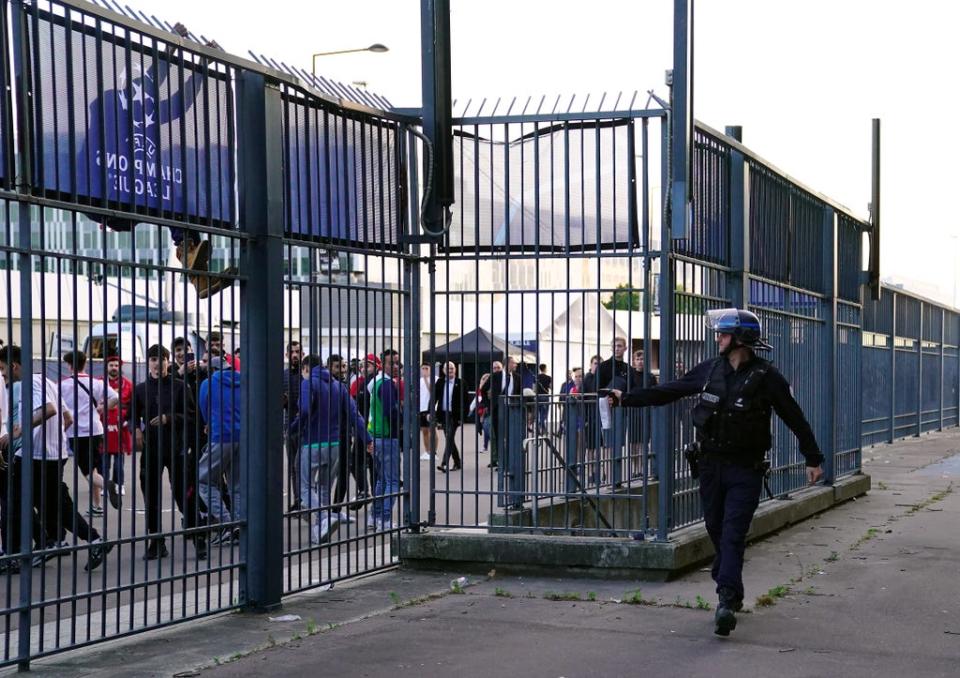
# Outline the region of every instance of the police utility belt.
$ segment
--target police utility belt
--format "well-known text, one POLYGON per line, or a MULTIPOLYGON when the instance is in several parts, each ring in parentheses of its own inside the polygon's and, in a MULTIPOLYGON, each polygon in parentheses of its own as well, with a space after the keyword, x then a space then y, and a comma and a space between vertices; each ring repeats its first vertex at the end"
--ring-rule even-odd
POLYGON ((684 448, 683 455, 689 467, 691 478, 698 479, 700 475, 700 465, 704 460, 712 463, 731 464, 750 469, 762 474, 764 488, 769 498, 774 500, 774 496, 769 485, 769 479, 771 475, 771 463, 766 459, 752 463, 748 463, 737 459, 733 459, 714 454, 707 453, 703 450, 699 441, 693 441, 684 448))

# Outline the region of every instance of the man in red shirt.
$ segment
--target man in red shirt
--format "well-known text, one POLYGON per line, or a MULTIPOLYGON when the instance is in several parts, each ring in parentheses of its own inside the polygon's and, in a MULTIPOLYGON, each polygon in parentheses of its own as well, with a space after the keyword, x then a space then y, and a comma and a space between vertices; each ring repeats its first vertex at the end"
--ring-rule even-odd
POLYGON ((121 374, 123 361, 117 356, 109 356, 104 364, 109 385, 119 396, 119 403, 106 411, 105 452, 102 473, 105 478, 110 474, 111 481, 108 486, 108 493, 112 507, 119 508, 122 501, 121 496, 124 492, 124 455, 130 455, 132 451, 132 437, 129 426, 129 415, 133 391, 133 383, 121 374))

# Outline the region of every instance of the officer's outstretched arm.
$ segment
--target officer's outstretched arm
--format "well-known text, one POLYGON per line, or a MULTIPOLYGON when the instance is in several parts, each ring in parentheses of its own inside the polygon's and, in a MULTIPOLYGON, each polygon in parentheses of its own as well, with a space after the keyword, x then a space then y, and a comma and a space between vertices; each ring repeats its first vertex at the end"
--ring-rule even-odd
POLYGON ((631 407, 654 406, 665 405, 685 397, 697 394, 703 389, 714 361, 710 360, 700 363, 678 379, 647 388, 635 388, 627 392, 620 393, 615 404, 631 407))

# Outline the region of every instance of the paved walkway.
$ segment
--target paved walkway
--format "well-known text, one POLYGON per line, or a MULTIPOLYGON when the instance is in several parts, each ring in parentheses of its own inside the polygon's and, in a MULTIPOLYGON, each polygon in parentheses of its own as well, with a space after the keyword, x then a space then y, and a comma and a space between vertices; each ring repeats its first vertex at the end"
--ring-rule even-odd
POLYGON ((458 572, 430 574, 395 571, 287 600, 278 615, 297 615, 297 621, 269 621, 269 616, 231 614, 33 663, 35 671, 45 675, 230 676, 303 675, 314 672, 339 676, 485 676, 503 674, 530 676, 635 676, 640 671, 727 676, 957 676, 960 665, 960 588, 957 584, 960 505, 960 432, 935 434, 865 451, 864 469, 874 477, 872 493, 756 543, 748 549, 746 571, 749 610, 730 639, 712 635, 712 612, 697 607, 715 604, 712 583, 703 569, 668 583, 489 576, 470 579, 462 594, 450 592, 449 582, 458 572))

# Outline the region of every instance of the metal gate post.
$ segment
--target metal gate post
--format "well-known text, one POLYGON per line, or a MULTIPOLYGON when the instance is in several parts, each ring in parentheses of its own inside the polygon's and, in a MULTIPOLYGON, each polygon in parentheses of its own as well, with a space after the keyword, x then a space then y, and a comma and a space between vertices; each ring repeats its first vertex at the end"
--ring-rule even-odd
MULTIPOLYGON (((406 388, 404 407, 404 446, 402 450, 402 465, 406 487, 403 493, 401 514, 405 520, 405 526, 414 532, 420 531, 420 440, 418 419, 419 405, 419 389, 406 388)), ((407 384, 420 384, 421 297, 420 260, 407 257, 402 262, 405 293, 403 297, 403 314, 405 380, 407 384)), ((398 136, 398 157, 401 181, 397 189, 399 195, 406 196, 409 201, 409 214, 401 213, 400 234, 399 241, 404 243, 404 255, 419 254, 420 244, 412 243, 406 236, 419 231, 419 209, 417 205, 416 166, 415 143, 409 143, 410 137, 406 127, 401 127, 398 136), (412 191, 407 183, 413 181, 412 191)))
POLYGON ((836 216, 831 208, 825 206, 823 214, 821 242, 822 246, 821 254, 823 263, 822 272, 824 331, 822 339, 823 363, 823 382, 826 387, 820 394, 823 399, 824 416, 817 436, 824 456, 824 481, 826 485, 832 484, 835 478, 836 428, 837 418, 836 405, 838 401, 839 380, 838 357, 837 294, 838 290, 837 279, 838 270, 837 241, 838 234, 836 216))
POLYGON ((890 409, 889 432, 889 443, 893 443, 896 438, 896 372, 897 350, 896 344, 897 332, 897 315, 896 311, 897 303, 897 294, 894 292, 890 292, 892 297, 891 304, 891 344, 890 348, 891 352, 890 363, 890 409))
POLYGON ((923 334, 924 302, 920 301, 919 304, 918 329, 918 360, 917 375, 918 379, 917 386, 917 427, 916 438, 922 434, 922 424, 923 402, 922 397, 923 369, 923 334))
POLYGON ((938 382, 939 386, 939 423, 938 430, 943 432, 944 424, 944 415, 945 359, 944 350, 945 336, 946 314, 945 309, 941 308, 941 322, 940 345, 940 359, 939 378, 938 382))
MULTIPOLYGON (((20 533, 20 544, 9 545, 20 552, 18 635, 18 670, 27 672, 30 668, 32 623, 33 569, 31 565, 33 544, 33 478, 33 436, 29 434, 33 410, 33 375, 37 370, 34 365, 32 283, 32 232, 31 215, 33 210, 29 203, 17 203, 20 286, 21 324, 20 348, 22 353, 21 377, 20 419, 27 434, 21 436, 20 533)), ((32 147, 33 131, 32 94, 30 90, 29 51, 25 11, 23 3, 11 3, 13 52, 15 83, 14 94, 20 114, 16 116, 17 122, 19 161, 17 166, 16 189, 18 193, 30 195, 32 185, 32 147)))
POLYGON ((241 439, 241 481, 245 489, 246 506, 242 510, 246 520, 245 537, 240 548, 245 560, 241 570, 240 597, 244 610, 265 611, 279 607, 283 588, 283 468, 281 403, 283 360, 283 236, 284 230, 282 170, 281 94, 258 73, 243 71, 237 77, 237 138, 243 140, 238 152, 239 225, 252 238, 244 243, 241 253, 241 269, 247 279, 241 282, 241 346, 244 357, 242 409, 246 429, 241 439))
MULTIPOLYGON (((749 275, 750 267, 750 185, 749 164, 745 162, 743 153, 731 147, 730 158, 730 271, 728 278, 731 304, 739 308, 747 309, 750 303, 749 275)), ((726 134, 741 142, 742 128, 738 126, 727 126, 726 134)))

